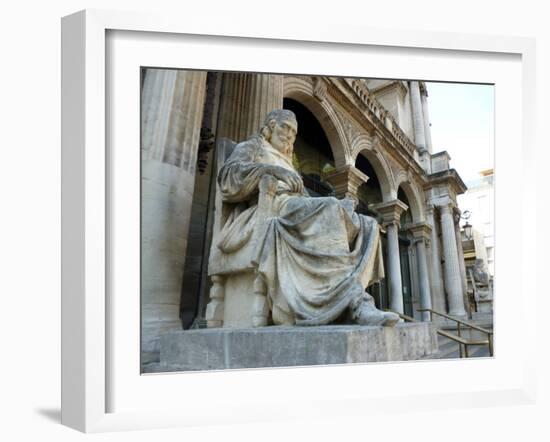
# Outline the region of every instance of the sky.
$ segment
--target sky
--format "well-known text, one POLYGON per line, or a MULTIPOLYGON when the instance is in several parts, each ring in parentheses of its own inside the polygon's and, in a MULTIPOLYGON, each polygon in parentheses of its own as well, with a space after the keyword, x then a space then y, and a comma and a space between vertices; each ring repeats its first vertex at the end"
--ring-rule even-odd
POLYGON ((465 183, 479 178, 479 171, 494 167, 494 85, 461 84, 457 83, 437 83, 427 82, 429 116, 431 123, 431 130, 433 153, 446 150, 451 157, 451 167, 455 168, 465 183))

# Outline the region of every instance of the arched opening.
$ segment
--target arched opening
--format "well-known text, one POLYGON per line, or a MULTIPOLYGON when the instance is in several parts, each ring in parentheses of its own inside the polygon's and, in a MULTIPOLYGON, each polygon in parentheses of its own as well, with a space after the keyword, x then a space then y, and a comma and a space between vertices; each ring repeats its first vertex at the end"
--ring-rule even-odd
POLYGON ((312 113, 322 128, 329 142, 336 167, 342 167, 349 163, 349 155, 351 151, 347 143, 346 138, 345 130, 339 118, 339 114, 330 103, 330 100, 326 99, 321 101, 314 96, 313 78, 301 76, 285 76, 283 90, 284 100, 291 99, 306 107, 308 111, 312 113))
POLYGON ((335 170, 335 163, 330 143, 324 131, 319 122, 306 106, 295 100, 286 97, 283 102, 283 108, 290 110, 295 113, 298 123, 298 131, 294 147, 294 155, 293 160, 294 166, 302 175, 305 187, 311 196, 325 196, 334 195, 334 188, 326 179, 327 175, 335 170))
POLYGON ((372 216, 376 216, 376 213, 367 207, 371 204, 379 203, 383 201, 383 195, 380 182, 374 168, 368 159, 361 153, 356 157, 355 167, 369 177, 368 181, 364 183, 358 188, 357 195, 359 201, 357 211, 372 216))
POLYGON ((381 199, 375 202, 390 201, 395 199, 394 180, 390 169, 381 155, 373 150, 368 136, 364 135, 358 137, 353 146, 353 151, 357 152, 355 158, 355 167, 361 170, 368 170, 369 182, 375 175, 376 179, 376 188, 380 190, 381 199))
MULTIPOLYGON (((381 203, 383 200, 383 193, 380 181, 375 169, 367 157, 360 153, 358 153, 355 163, 355 167, 369 177, 368 181, 360 186, 357 191, 358 203, 356 210, 359 213, 373 217, 381 222, 378 212, 368 207, 372 204, 381 203)), ((383 280, 368 287, 367 290, 374 298, 376 306, 380 309, 384 309, 389 308, 390 302, 388 285, 385 278, 383 280)), ((387 268, 387 240, 385 232, 383 230, 381 235, 383 262, 384 260, 384 268, 387 268)))
POLYGON ((407 179, 407 174, 402 170, 398 175, 396 181, 398 192, 398 198, 406 204, 409 208, 407 212, 409 212, 404 220, 410 222, 420 222, 424 220, 424 215, 422 197, 416 185, 407 179))

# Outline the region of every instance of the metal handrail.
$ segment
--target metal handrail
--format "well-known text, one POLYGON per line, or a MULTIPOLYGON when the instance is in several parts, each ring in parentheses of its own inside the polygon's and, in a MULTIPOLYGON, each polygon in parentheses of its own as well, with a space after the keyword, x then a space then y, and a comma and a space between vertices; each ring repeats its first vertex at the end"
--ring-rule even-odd
POLYGON ((468 345, 488 345, 490 356, 493 356, 493 331, 485 329, 474 324, 453 317, 444 313, 436 311, 432 309, 425 308, 423 309, 417 309, 418 312, 428 312, 451 320, 457 323, 457 329, 458 337, 438 329, 439 335, 445 336, 459 343, 460 358, 463 358, 463 351, 462 344, 464 347, 464 353, 466 357, 469 357, 468 350, 468 345), (461 325, 462 325, 481 332, 487 334, 487 340, 479 341, 467 340, 461 337, 461 325))
POLYGON ((479 331, 488 334, 493 334, 493 331, 485 329, 476 325, 460 319, 456 318, 455 318, 444 313, 439 312, 432 309, 425 308, 423 309, 417 309, 418 312, 423 312, 427 311, 439 316, 441 316, 454 321, 461 324, 479 331))
MULTIPOLYGON (((418 312, 428 311, 434 314, 447 318, 456 322, 457 324, 457 330, 458 336, 454 335, 438 328, 437 333, 442 336, 446 337, 458 343, 459 345, 460 358, 469 357, 468 345, 488 345, 490 356, 493 356, 493 331, 487 330, 475 325, 440 312, 430 309, 417 309, 418 312), (482 332, 486 333, 488 336, 487 340, 478 341, 465 339, 461 335, 461 325, 463 325, 482 332)), ((408 322, 420 322, 412 317, 389 309, 386 310, 397 314, 402 319, 408 322)))
POLYGON ((385 311, 391 312, 396 314, 402 319, 408 322, 419 322, 414 318, 404 314, 397 312, 394 311, 390 309, 385 309, 385 311))

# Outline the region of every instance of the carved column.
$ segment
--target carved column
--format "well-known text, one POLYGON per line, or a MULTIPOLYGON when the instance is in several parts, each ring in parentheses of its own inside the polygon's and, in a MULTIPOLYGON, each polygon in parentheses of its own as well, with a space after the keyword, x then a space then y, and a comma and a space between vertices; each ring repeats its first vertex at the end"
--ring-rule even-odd
POLYGON ((402 287, 398 232, 399 221, 402 213, 408 209, 407 205, 397 199, 392 201, 373 205, 372 208, 379 212, 382 216, 387 233, 387 247, 388 281, 390 296, 390 308, 394 311, 400 313, 404 313, 404 307, 402 287))
POLYGON ((223 77, 223 91, 220 126, 218 132, 218 137, 225 137, 237 142, 241 141, 258 132, 268 112, 274 109, 280 109, 283 105, 283 75, 239 73, 226 73, 223 77))
POLYGON ((457 241, 457 247, 461 278, 462 287, 463 293, 463 301, 468 312, 469 310, 469 303, 467 297, 467 289, 466 268, 464 259, 464 255, 462 242, 462 238, 460 228, 460 211, 457 210, 454 217, 455 225, 455 234, 457 241))
POLYGON ((415 134, 415 143, 419 151, 422 152, 426 150, 426 139, 425 132, 424 117, 422 111, 422 103, 420 90, 420 86, 418 81, 410 81, 410 88, 412 112, 414 132, 415 134))
POLYGON ((424 127, 426 143, 426 147, 430 155, 433 151, 431 135, 431 125, 429 115, 429 111, 427 99, 428 94, 425 88, 424 88, 421 95, 422 110, 424 123, 424 127))
POLYGON ((357 200, 357 191, 361 184, 368 182, 369 177, 352 165, 346 165, 339 167, 325 179, 334 186, 337 198, 351 197, 357 200))
MULTIPOLYGON (((410 230, 414 238, 418 260, 418 273, 420 297, 420 307, 423 309, 432 309, 430 286, 426 252, 426 242, 429 241, 430 235, 432 230, 430 225, 426 223, 419 223, 412 226, 410 230)), ((421 312, 422 321, 431 321, 431 312, 421 312)))
POLYGON ((441 221, 443 245, 443 250, 445 262, 445 286, 448 297, 449 309, 449 314, 457 316, 465 316, 463 297, 461 276, 456 236, 455 226, 451 203, 447 203, 440 206, 441 216, 441 221))
POLYGON ((156 359, 158 352, 158 337, 168 330, 182 328, 179 315, 183 273, 195 176, 195 170, 206 87, 206 72, 150 69, 145 77, 142 100, 142 190, 141 211, 142 233, 141 237, 142 265, 141 285, 142 293, 142 336, 143 362, 156 359))
POLYGON ((441 263, 441 253, 439 241, 439 226, 435 219, 435 208, 432 204, 428 204, 426 212, 427 220, 428 224, 432 227, 430 235, 431 257, 432 283, 432 302, 434 310, 442 312, 446 312, 442 270, 441 263))
POLYGON ((412 113, 413 124, 415 136, 415 142, 423 169, 429 174, 431 173, 431 157, 427 147, 424 116, 422 110, 422 102, 420 89, 420 85, 418 81, 410 81, 410 90, 412 113))

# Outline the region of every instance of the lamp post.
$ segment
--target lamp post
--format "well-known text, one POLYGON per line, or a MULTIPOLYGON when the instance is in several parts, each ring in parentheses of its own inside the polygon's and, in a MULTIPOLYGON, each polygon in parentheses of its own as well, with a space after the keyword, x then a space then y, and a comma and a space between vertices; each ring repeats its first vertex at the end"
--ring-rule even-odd
POLYGON ((465 220, 466 221, 464 225, 463 226, 466 239, 471 240, 472 238, 472 226, 469 222, 469 218, 471 217, 471 212, 467 210, 465 211, 464 211, 460 217, 460 218, 465 220))

